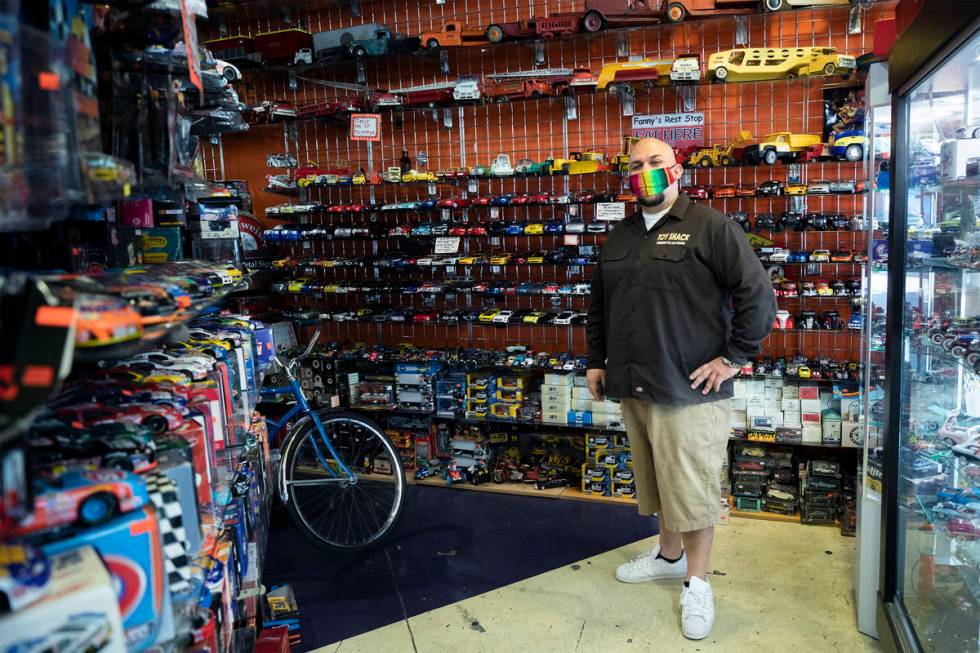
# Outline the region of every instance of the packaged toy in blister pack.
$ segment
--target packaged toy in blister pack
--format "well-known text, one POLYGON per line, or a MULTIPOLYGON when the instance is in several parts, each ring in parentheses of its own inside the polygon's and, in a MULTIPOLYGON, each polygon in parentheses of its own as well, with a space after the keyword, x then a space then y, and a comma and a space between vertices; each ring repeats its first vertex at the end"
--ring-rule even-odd
POLYGON ((14 0, 2 0, 0 4, 0 59, 6 63, 0 71, 0 222, 5 230, 14 230, 28 225, 27 213, 28 185, 22 166, 24 139, 24 126, 21 118, 23 107, 23 96, 20 65, 21 59, 20 28, 17 17, 19 3, 14 0))

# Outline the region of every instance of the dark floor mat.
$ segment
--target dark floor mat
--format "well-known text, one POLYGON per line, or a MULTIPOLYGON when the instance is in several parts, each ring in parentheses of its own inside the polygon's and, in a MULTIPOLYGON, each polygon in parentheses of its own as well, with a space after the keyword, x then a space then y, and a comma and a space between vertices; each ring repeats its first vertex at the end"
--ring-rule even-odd
POLYGON ((274 518, 266 562, 264 585, 291 582, 301 611, 302 650, 309 650, 519 581, 655 534, 657 521, 639 516, 633 506, 550 499, 410 486, 402 516, 396 530, 384 545, 355 557, 339 558, 312 548, 293 530, 287 517, 274 518))

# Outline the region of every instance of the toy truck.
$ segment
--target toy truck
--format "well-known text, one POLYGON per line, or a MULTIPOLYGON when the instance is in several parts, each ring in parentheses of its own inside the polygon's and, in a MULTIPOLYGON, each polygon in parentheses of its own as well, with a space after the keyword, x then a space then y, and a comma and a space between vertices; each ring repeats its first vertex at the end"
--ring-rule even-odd
POLYGON ((405 93, 405 106, 428 107, 435 107, 453 102, 453 85, 440 88, 429 88, 409 91, 405 93))
POLYGON ((254 39, 255 48, 261 57, 262 61, 268 63, 293 63, 297 52, 301 50, 313 48, 313 35, 304 30, 292 28, 288 29, 258 33, 254 39))
POLYGON ((736 149, 753 139, 751 133, 746 131, 742 131, 728 143, 723 145, 715 145, 697 150, 690 155, 687 160, 687 165, 694 167, 730 166, 738 164, 739 158, 736 149))
POLYGON ((624 136, 622 152, 618 154, 612 159, 611 164, 612 168, 621 172, 625 172, 628 171, 630 152, 639 139, 633 136, 624 136))
POLYGON ((255 51, 255 39, 241 35, 209 40, 205 44, 215 59, 231 62, 236 61, 241 61, 260 62, 260 55, 255 51))
POLYGON ((777 161, 794 162, 803 155, 808 149, 821 143, 820 135, 802 134, 796 134, 789 132, 778 132, 764 137, 759 143, 747 147, 744 154, 745 162, 751 164, 765 163, 767 165, 774 165, 777 161))
POLYGON ((484 91, 489 101, 500 102, 525 98, 535 98, 556 96, 560 94, 567 83, 551 83, 538 79, 509 79, 497 81, 488 78, 484 91))
POLYGON ((669 74, 669 78, 672 83, 693 82, 699 81, 701 77, 701 72, 700 59, 698 53, 679 55, 673 62, 669 74))
POLYGON ((664 19, 666 12, 667 0, 586 0, 582 24, 587 32, 596 32, 607 27, 625 27, 659 23, 664 19))
POLYGON ((400 34, 393 34, 386 26, 375 31, 370 37, 351 40, 347 47, 349 53, 358 59, 370 56, 385 56, 391 54, 401 54, 417 51, 421 45, 418 37, 406 37, 400 34))
POLYGON ((632 90, 640 86, 651 87, 658 83, 662 85, 669 83, 673 60, 639 60, 641 61, 619 62, 604 65, 597 78, 597 89, 615 93, 622 89, 627 91, 632 90))
POLYGON ((432 50, 443 47, 486 44, 486 35, 484 30, 471 28, 456 22, 450 22, 445 24, 441 30, 424 32, 420 36, 420 42, 427 49, 432 50))
POLYGON ((530 20, 504 23, 495 23, 488 26, 485 35, 486 40, 492 43, 497 43, 507 40, 538 37, 545 38, 575 34, 579 31, 580 16, 574 15, 562 15, 548 18, 534 18, 530 20))
POLYGON ((569 155, 571 159, 563 164, 563 172, 570 175, 581 174, 593 174, 607 168, 604 157, 601 153, 593 152, 573 152, 569 155))
POLYGON ((350 55, 350 47, 355 41, 371 39, 377 31, 389 29, 384 24, 372 23, 368 23, 344 28, 317 32, 313 34, 313 48, 314 56, 317 61, 325 61, 342 60, 350 55))
POLYGON ((709 15, 740 14, 754 13, 759 3, 754 0, 671 0, 667 6, 665 20, 674 23, 680 22, 690 16, 697 17, 709 15))

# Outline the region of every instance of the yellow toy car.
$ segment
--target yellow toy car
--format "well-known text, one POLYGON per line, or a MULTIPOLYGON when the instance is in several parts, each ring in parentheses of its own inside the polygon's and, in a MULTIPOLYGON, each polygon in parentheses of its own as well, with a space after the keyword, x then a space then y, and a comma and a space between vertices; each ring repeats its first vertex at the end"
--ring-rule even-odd
POLYGON ((492 323, 494 318, 500 313, 500 309, 487 309, 482 312, 479 316, 479 322, 484 323, 492 323))
POLYGON ((801 365, 798 369, 798 377, 802 379, 808 379, 812 377, 812 373, 809 367, 805 366, 806 365, 801 365))
POLYGON ((461 265, 474 265, 478 264, 482 261, 482 257, 473 255, 469 255, 458 258, 458 263, 461 265))
POLYGON ((302 292, 303 288, 311 279, 304 277, 295 279, 289 282, 287 286, 287 291, 291 293, 298 293, 302 292))
POLYGON ((545 262, 543 254, 533 254, 527 257, 527 264, 542 264, 545 262))
POLYGON ((524 235, 540 235, 544 234, 544 225, 540 223, 531 223, 526 225, 524 229, 524 235))
POLYGON ((849 74, 856 70, 856 61, 854 57, 839 54, 835 48, 823 47, 801 47, 797 48, 742 48, 717 52, 710 55, 707 68, 709 78, 719 82, 756 81, 822 75, 849 74))
POLYGON ((511 258, 511 254, 502 254, 491 257, 490 262, 491 265, 504 265, 508 264, 511 258))
POLYGON ((367 179, 366 175, 362 172, 357 172, 352 177, 352 185, 367 185, 367 179))
POLYGON ((807 195, 807 186, 804 184, 787 184, 784 190, 784 195, 807 195))
POLYGON ((414 181, 419 182, 436 182, 438 179, 435 173, 429 172, 415 172, 414 181))

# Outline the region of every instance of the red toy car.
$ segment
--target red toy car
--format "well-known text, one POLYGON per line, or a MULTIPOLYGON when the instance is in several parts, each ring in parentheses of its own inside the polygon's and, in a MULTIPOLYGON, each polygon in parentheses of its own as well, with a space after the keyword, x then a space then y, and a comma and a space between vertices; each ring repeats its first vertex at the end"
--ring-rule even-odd
POLYGON ((454 197, 452 198, 443 198, 437 201, 437 208, 466 208, 470 205, 470 201, 466 198, 454 197))
POLYGON ((533 204, 549 204, 551 199, 551 193, 533 193, 528 196, 528 203, 533 204))
POLYGON ((127 423, 145 427, 157 434, 161 434, 167 431, 179 428, 184 422, 183 416, 175 409, 165 405, 142 403, 135 403, 117 406, 106 406, 99 404, 81 404, 56 408, 55 412, 62 417, 76 421, 85 426, 99 424, 118 422, 127 423))
POLYGON ((709 195, 707 188, 700 186, 691 186, 683 189, 686 194, 691 198, 696 199, 708 199, 709 195))
POLYGON ((476 236, 485 236, 487 232, 485 228, 481 226, 474 226, 467 229, 467 235, 476 236))
POLYGON ((529 202, 530 196, 526 194, 523 194, 514 196, 510 200, 510 205, 527 205, 529 202))
POLYGON ((470 204, 473 206, 489 206, 491 202, 491 196, 478 196, 470 200, 470 204))
POLYGON ((463 236, 467 235, 468 231, 467 227, 458 226, 456 227, 451 227, 447 233, 451 236, 463 236))

